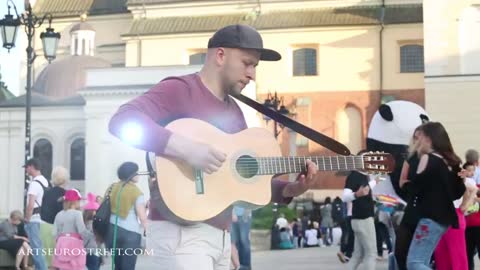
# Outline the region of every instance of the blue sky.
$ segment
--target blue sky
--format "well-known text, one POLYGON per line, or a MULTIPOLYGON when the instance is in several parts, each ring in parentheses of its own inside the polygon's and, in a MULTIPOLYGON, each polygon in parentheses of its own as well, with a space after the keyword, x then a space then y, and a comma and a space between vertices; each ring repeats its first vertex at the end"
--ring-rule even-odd
MULTIPOLYGON (((16 47, 12 48, 8 54, 8 50, 0 46, 0 72, 2 76, 2 80, 7 84, 8 88, 13 94, 18 95, 19 91, 20 64, 21 60, 25 58, 26 62, 26 56, 24 40, 25 34, 23 27, 19 27, 17 34, 16 47)), ((8 0, 0 0, 0 17, 2 20, 8 11, 6 2, 8 0)), ((24 0, 13 0, 16 6, 19 13, 23 12, 24 6, 24 0)), ((14 12, 12 7, 11 12, 14 12)))

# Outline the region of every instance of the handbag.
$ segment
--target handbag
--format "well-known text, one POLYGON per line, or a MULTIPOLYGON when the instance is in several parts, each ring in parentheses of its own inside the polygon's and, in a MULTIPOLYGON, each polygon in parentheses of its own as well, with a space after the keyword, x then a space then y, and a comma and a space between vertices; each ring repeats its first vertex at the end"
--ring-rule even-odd
POLYGON ((95 215, 93 218, 92 226, 93 232, 99 242, 104 242, 108 232, 110 226, 111 206, 110 195, 113 187, 113 183, 108 189, 107 194, 105 198, 97 210, 95 215))

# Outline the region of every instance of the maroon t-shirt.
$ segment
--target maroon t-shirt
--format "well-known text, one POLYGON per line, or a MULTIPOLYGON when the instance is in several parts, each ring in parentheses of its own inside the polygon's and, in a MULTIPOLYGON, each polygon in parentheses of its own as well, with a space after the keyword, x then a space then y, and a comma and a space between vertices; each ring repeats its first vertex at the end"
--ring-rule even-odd
MULTIPOLYGON (((196 73, 183 76, 177 77, 171 77, 159 83, 144 94, 121 106, 111 119, 109 125, 109 129, 112 134, 120 138, 122 126, 127 123, 131 122, 139 124, 143 130, 142 140, 134 146, 140 149, 162 155, 172 132, 164 128, 168 123, 181 118, 193 118, 205 121, 227 133, 236 133, 247 128, 243 113, 235 101, 229 95, 227 100, 221 101, 208 90, 196 73)), ((228 229, 231 222, 231 206, 220 214, 204 222, 221 229, 228 229)), ((282 192, 287 182, 273 179, 272 184, 272 202, 287 203, 293 198, 283 198, 282 192)), ((163 220, 168 219, 156 205, 153 194, 156 191, 154 187, 151 191, 151 198, 149 218, 153 220, 163 220)), ((161 181, 162 176, 160 171, 156 177, 161 181)))

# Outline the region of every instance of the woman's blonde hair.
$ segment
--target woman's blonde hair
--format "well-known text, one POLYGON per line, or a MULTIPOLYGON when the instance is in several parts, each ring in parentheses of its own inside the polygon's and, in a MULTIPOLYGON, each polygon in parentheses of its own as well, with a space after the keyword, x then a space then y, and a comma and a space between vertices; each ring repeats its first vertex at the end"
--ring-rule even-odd
POLYGON ((56 166, 52 171, 52 182, 53 186, 60 186, 64 185, 69 182, 70 178, 70 176, 68 170, 65 168, 60 166, 56 166))
POLYGON ((63 201, 63 208, 64 210, 68 210, 74 208, 78 210, 80 207, 79 201, 63 201))
POLYGON ((10 213, 10 218, 13 219, 23 220, 23 213, 19 210, 15 210, 10 213))

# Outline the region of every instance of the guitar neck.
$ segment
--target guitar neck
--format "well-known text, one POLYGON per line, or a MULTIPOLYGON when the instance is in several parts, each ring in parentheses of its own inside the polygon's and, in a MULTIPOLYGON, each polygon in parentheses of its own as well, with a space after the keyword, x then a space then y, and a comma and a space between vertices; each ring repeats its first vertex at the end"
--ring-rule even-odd
POLYGON ((306 161, 310 160, 316 164, 319 171, 343 171, 360 170, 364 169, 364 162, 362 156, 317 156, 315 157, 264 157, 256 158, 258 165, 258 174, 263 175, 283 174, 292 173, 298 173, 306 171, 306 161))

